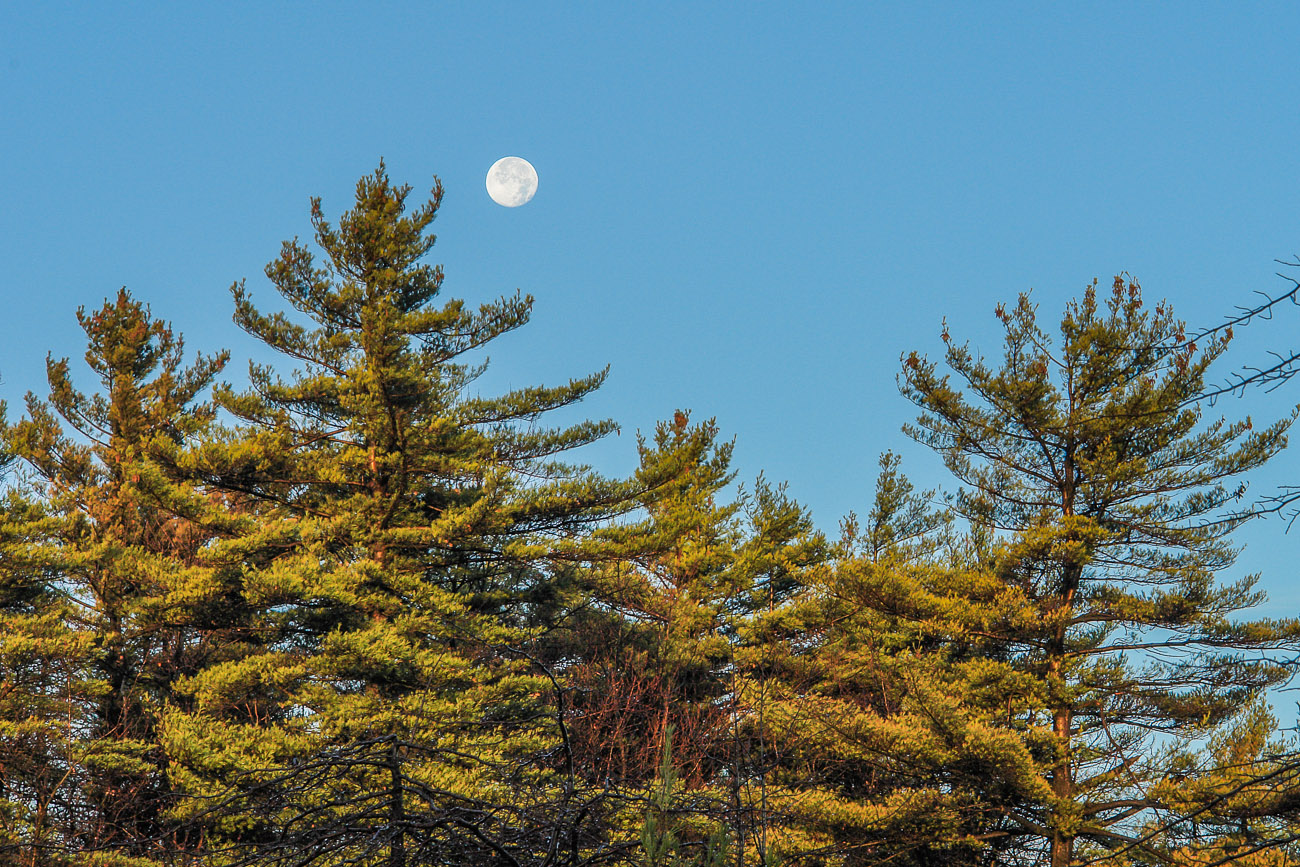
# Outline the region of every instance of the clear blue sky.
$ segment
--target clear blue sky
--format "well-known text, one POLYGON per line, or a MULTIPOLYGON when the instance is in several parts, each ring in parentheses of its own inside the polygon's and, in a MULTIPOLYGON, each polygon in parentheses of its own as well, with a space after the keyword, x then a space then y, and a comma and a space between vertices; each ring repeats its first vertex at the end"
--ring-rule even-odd
MULTIPOLYGON (((937 351, 940 322, 996 351, 993 305, 1032 287, 1049 320, 1091 280, 1128 270, 1194 324, 1216 321, 1255 290, 1282 290, 1273 260, 1300 253, 1300 80, 1295 61, 1300 5, 1292 3, 1079 4, 911 3, 643 3, 383 3, 59 4, 3 2, 0 6, 0 282, 6 303, 0 391, 14 413, 25 390, 41 387, 46 352, 79 358, 84 346, 72 312, 126 286, 185 334, 192 349, 232 348, 234 379, 256 348, 230 324, 229 284, 244 277, 263 307, 277 303, 261 272, 284 238, 308 234, 308 196, 320 194, 330 215, 348 207, 354 182, 384 157, 394 178, 426 190, 436 173, 447 186, 434 259, 446 264, 446 292, 477 302, 519 288, 538 298, 534 322, 493 349, 492 387, 553 382, 612 364, 611 380, 583 414, 617 419, 625 429, 586 457, 613 473, 635 465, 634 433, 686 407, 736 436, 739 473, 785 481, 829 531, 849 509, 866 510, 879 452, 895 448, 922 483, 943 481, 940 466, 898 433, 912 412, 894 385, 900 352, 937 351), (530 159, 542 178, 536 199, 515 211, 493 205, 483 189, 487 167, 508 153, 530 159)), ((1252 530, 1242 568, 1263 571, 1276 614, 1300 613, 1294 570, 1300 539, 1274 522, 1252 530)), ((1241 359, 1300 342, 1300 314, 1244 335, 1241 359)), ((1251 407, 1272 416, 1300 398, 1300 382, 1251 407)), ((1272 482, 1300 482, 1300 454, 1279 463, 1272 482)))

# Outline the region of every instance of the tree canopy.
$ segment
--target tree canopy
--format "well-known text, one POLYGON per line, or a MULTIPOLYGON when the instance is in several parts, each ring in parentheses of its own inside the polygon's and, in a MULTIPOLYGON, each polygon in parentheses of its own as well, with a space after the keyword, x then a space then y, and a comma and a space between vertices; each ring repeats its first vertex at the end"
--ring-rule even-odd
POLYGON ((443 186, 419 202, 379 164, 336 220, 311 200, 311 242, 288 240, 266 268, 270 303, 241 280, 232 287, 234 321, 276 359, 249 365, 246 386, 222 382, 227 352, 185 358, 182 338, 125 289, 79 317, 93 389, 79 390, 68 360, 48 360, 49 396, 28 395, 21 418, 0 423, 7 487, 0 505, 0 860, 29 867, 496 865, 500 867, 979 865, 1300 865, 1300 751, 1270 706, 1300 657, 1300 621, 1252 616, 1264 594, 1234 571, 1238 528, 1288 500, 1263 503, 1247 486, 1285 446, 1295 410, 1263 424, 1217 411, 1233 323, 1196 332, 1122 276, 1104 293, 1093 282, 1048 328, 1028 294, 998 309, 1002 350, 988 359, 944 330, 942 358, 905 353, 898 383, 920 414, 904 433, 937 453, 952 483, 920 491, 892 452, 881 457, 877 485, 831 540, 781 482, 739 479, 720 423, 679 409, 635 441, 635 471, 615 479, 584 466, 581 449, 618 429, 612 420, 571 420, 606 372, 485 394, 483 349, 527 324, 534 299, 516 292, 474 306, 445 293, 443 269, 428 262, 443 186))

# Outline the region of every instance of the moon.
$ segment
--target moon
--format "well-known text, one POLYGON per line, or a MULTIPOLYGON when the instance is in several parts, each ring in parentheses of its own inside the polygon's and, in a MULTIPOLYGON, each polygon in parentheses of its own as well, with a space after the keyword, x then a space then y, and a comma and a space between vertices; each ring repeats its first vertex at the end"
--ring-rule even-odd
POLYGON ((493 201, 500 205, 512 208, 521 206, 529 202, 535 194, 538 186, 538 176, 536 170, 527 160, 514 156, 507 156, 496 161, 488 171, 486 179, 486 189, 493 201))

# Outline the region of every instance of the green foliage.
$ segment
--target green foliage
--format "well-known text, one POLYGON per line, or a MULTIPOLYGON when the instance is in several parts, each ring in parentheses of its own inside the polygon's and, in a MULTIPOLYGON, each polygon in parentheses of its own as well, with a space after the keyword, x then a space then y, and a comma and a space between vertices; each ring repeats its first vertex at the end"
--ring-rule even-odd
POLYGON ((218 400, 240 425, 219 440, 208 440, 179 459, 196 480, 236 502, 240 520, 208 556, 240 563, 243 603, 256 610, 257 647, 205 669, 184 684, 185 699, 169 711, 164 739, 186 790, 222 806, 210 812, 196 799, 190 817, 206 816, 215 834, 258 863, 304 863, 314 857, 388 863, 485 863, 507 856, 526 861, 558 846, 567 800, 552 682, 532 666, 530 623, 552 602, 555 584, 571 563, 591 556, 585 539, 593 525, 633 506, 630 485, 609 482, 555 457, 612 431, 609 421, 546 429, 537 423, 546 413, 576 403, 599 385, 604 374, 487 397, 469 391, 480 370, 463 356, 527 322, 531 298, 505 298, 471 311, 459 299, 432 306, 443 282, 441 269, 420 262, 435 241, 427 232, 443 192, 407 212, 408 187, 392 186, 382 166, 357 184, 355 207, 332 226, 314 199, 311 218, 324 265, 300 242, 290 241, 265 271, 279 293, 309 324, 256 309, 242 283, 234 287, 237 324, 301 365, 287 379, 265 366, 250 367, 251 390, 218 389, 218 400))
POLYGON ((850 863, 949 864, 978 863, 988 819, 1003 805, 1043 794, 1024 747, 970 710, 953 667, 956 657, 908 618, 894 613, 889 600, 944 566, 946 521, 901 474, 896 457, 884 456, 874 505, 865 524, 849 518, 834 567, 805 572, 802 591, 758 620, 772 636, 753 652, 761 661, 753 719, 767 762, 763 813, 778 818, 767 831, 796 864, 850 863))
POLYGON ((693 846, 687 844, 684 838, 699 833, 689 826, 690 808, 683 806, 678 776, 672 762, 672 726, 664 732, 660 767, 649 797, 649 804, 639 833, 645 867, 724 867, 728 860, 728 838, 724 829, 718 828, 693 846))
POLYGON ((720 441, 715 422, 692 423, 687 413, 681 412, 657 426, 653 439, 639 438, 646 519, 618 532, 638 540, 636 555, 600 565, 588 573, 586 603, 574 611, 570 627, 558 635, 552 650, 569 673, 566 682, 572 702, 569 726, 580 771, 591 782, 612 781, 627 798, 640 798, 670 776, 662 757, 671 759, 671 776, 700 819, 727 831, 735 864, 765 862, 773 856, 775 827, 766 798, 768 756, 762 717, 768 698, 767 679, 778 658, 787 655, 785 607, 830 553, 807 513, 782 490, 759 479, 750 492, 738 491, 729 498, 731 443, 720 441))
POLYGON ((1277 735, 1277 721, 1264 702, 1256 700, 1232 723, 1213 734, 1202 752, 1186 752, 1169 756, 1170 778, 1164 781, 1159 795, 1179 821, 1167 827, 1157 824, 1150 831, 1169 837, 1177 865, 1199 865, 1221 863, 1283 867, 1300 862, 1300 847, 1295 834, 1300 816, 1300 789, 1296 786, 1300 771, 1294 759, 1298 751, 1294 736, 1285 740, 1277 735))
POLYGON ((100 685, 88 679, 88 666, 93 654, 92 635, 68 628, 71 611, 39 555, 39 544, 33 544, 34 529, 49 521, 40 508, 11 491, 0 513, 0 670, 3 674, 0 699, 0 855, 6 862, 55 865, 69 829, 67 819, 79 806, 78 789, 79 730, 89 722, 94 697, 101 693, 100 685))
MULTIPOLYGON (((155 459, 158 453, 202 432, 212 417, 212 408, 195 401, 225 362, 224 353, 184 366, 182 341, 123 290, 92 314, 77 312, 89 343, 84 359, 99 381, 100 391, 87 395, 73 387, 67 359, 48 361, 49 401, 27 395, 27 418, 3 428, 4 444, 25 465, 33 492, 45 500, 41 508, 21 506, 12 498, 6 520, 7 568, 35 583, 47 605, 36 618, 14 628, 37 640, 62 643, 58 667, 59 693, 30 703, 34 721, 50 717, 49 699, 59 704, 60 738, 43 735, 47 751, 60 742, 57 832, 48 842, 57 851, 116 850, 121 858, 138 860, 184 848, 183 833, 164 818, 172 797, 156 735, 157 716, 176 678, 196 665, 204 650, 195 642, 195 603, 209 596, 205 572, 192 562, 205 535, 174 507, 197 498, 155 459)), ((44 795, 28 795, 26 805, 41 804, 44 795)))
POLYGON ((414 205, 379 165, 335 224, 311 201, 314 246, 290 240, 265 272, 288 310, 264 313, 242 281, 233 287, 236 323, 282 359, 249 368, 249 387, 211 386, 227 355, 184 361, 182 340, 124 290, 93 313, 79 311, 96 390, 78 391, 67 360, 49 360, 49 398, 28 397, 23 419, 0 423, 0 457, 20 467, 0 505, 0 861, 34 867, 448 865, 705 867, 907 865, 1293 865, 1300 856, 1299 745, 1280 735, 1263 695, 1289 678, 1285 657, 1300 648, 1297 622, 1237 619, 1262 598, 1252 579, 1225 580, 1236 555, 1231 533, 1251 516, 1244 481, 1283 448, 1294 414, 1264 428, 1207 413, 1205 377, 1232 339, 1228 328, 1192 340, 1165 304, 1147 308, 1135 283, 1118 278, 1108 299, 1089 287, 1049 337, 1027 297, 1003 309, 1004 357, 989 362, 946 333, 943 366, 913 353, 905 358, 901 389, 922 411, 909 434, 937 451, 961 487, 947 496, 916 489, 886 452, 869 512, 844 519, 839 544, 830 544, 782 484, 734 488, 733 444, 680 410, 636 443, 640 469, 626 482, 602 478, 567 455, 615 429, 607 420, 547 426, 602 384, 604 373, 487 396, 477 389, 482 348, 528 322, 532 299, 517 294, 474 307, 442 296, 442 269, 426 263, 442 189, 414 205))
POLYGON ((1242 478, 1283 449, 1294 414, 1257 431, 1249 420, 1205 419, 1201 401, 1207 371, 1227 348, 1231 331, 1196 345, 1165 304, 1146 309, 1137 284, 1117 278, 1110 298, 1101 304, 1093 287, 1065 309, 1058 345, 1038 326, 1034 307, 1024 295, 1012 310, 997 310, 1006 332, 1003 364, 994 368, 945 334, 946 363, 964 391, 917 354, 906 358, 901 387, 922 410, 911 436, 937 450, 962 485, 953 508, 976 526, 996 534, 986 562, 976 570, 940 570, 888 596, 888 605, 956 657, 965 706, 1014 733, 1052 793, 1008 807, 1000 827, 1031 849, 1042 846, 1055 866, 1079 855, 1107 861, 1109 852, 1155 851, 1169 844, 1138 832, 1143 820, 1175 810, 1162 796, 1168 773, 1161 744, 1191 746, 1240 714, 1258 695, 1289 677, 1269 652, 1297 645, 1295 622, 1236 621, 1233 614, 1260 601, 1251 578, 1224 583, 1219 577, 1234 561, 1229 534, 1252 514, 1236 504, 1246 488, 1242 478))

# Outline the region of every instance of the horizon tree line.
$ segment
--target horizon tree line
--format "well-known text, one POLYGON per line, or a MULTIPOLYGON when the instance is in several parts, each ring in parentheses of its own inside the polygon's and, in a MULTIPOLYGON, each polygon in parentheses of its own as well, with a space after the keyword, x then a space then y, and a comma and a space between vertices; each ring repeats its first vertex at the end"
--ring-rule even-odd
POLYGON ((515 293, 474 308, 442 294, 443 270, 426 262, 443 187, 415 205, 379 164, 335 223, 311 200, 314 245, 287 241, 265 272, 285 309, 265 311, 240 280, 232 289, 235 322, 283 360, 251 367, 245 389, 220 381, 229 353, 185 357, 183 339, 124 289, 96 310, 79 309, 93 388, 79 390, 67 359, 49 359, 47 396, 28 395, 20 418, 0 422, 0 443, 10 468, 0 519, 0 859, 25 867, 187 865, 530 865, 765 865, 1300 865, 1300 750, 1266 704, 1300 659, 1300 620, 1248 617, 1263 598, 1253 579, 1228 580, 1239 526, 1295 506, 1293 487, 1251 500, 1245 484, 1285 447, 1295 409, 1266 424, 1217 415, 1221 396, 1285 383, 1298 368, 1294 354, 1264 368, 1221 372, 1234 331, 1295 301, 1300 284, 1209 329, 1191 330, 1125 275, 1103 290, 1095 281, 1049 325, 1026 294, 998 309, 1002 355, 987 359, 943 329, 943 356, 904 355, 898 383, 919 414, 904 434, 939 454, 954 483, 946 492, 917 490, 887 452, 865 517, 847 516, 831 540, 780 483, 735 484, 731 447, 716 423, 680 410, 637 441, 638 470, 613 479, 580 464, 578 450, 616 430, 613 421, 550 422, 602 385, 605 371, 489 396, 476 391, 482 347, 527 323, 534 299, 515 293))

